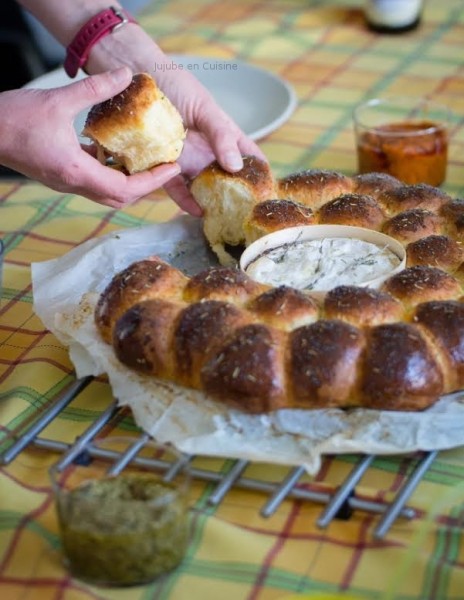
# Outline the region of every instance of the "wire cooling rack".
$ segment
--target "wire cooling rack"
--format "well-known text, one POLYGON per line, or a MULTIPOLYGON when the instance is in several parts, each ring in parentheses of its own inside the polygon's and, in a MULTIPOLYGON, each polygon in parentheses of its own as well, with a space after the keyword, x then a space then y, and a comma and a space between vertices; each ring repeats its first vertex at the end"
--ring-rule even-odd
POLYGON ((73 462, 82 462, 85 458, 98 457, 110 461, 109 473, 116 474, 123 470, 129 462, 141 465, 145 468, 164 473, 165 479, 173 476, 186 462, 190 462, 190 471, 193 478, 212 484, 208 502, 213 505, 219 504, 232 487, 238 487, 262 493, 267 496, 259 513, 264 517, 270 517, 287 497, 320 504, 324 506, 317 520, 318 527, 325 528, 335 519, 349 519, 355 510, 379 515, 379 520, 373 532, 374 539, 383 539, 397 518, 412 519, 416 514, 415 510, 407 505, 408 500, 437 455, 437 451, 426 452, 409 457, 413 466, 411 472, 390 502, 356 496, 356 487, 376 457, 372 455, 363 455, 339 486, 329 491, 318 483, 301 485, 300 481, 305 474, 304 467, 288 467, 288 473, 277 483, 245 476, 250 462, 242 459, 224 459, 230 467, 226 470, 195 465, 195 456, 183 455, 175 464, 164 460, 138 457, 139 453, 151 437, 141 431, 132 444, 122 453, 103 449, 92 443, 102 429, 118 419, 126 409, 119 407, 116 400, 71 444, 39 437, 41 433, 89 384, 94 378, 86 377, 75 381, 66 389, 52 400, 47 408, 26 424, 8 433, 1 446, 6 448, 0 455, 0 462, 4 465, 9 464, 25 449, 31 446, 62 454, 55 467, 60 471, 73 462))

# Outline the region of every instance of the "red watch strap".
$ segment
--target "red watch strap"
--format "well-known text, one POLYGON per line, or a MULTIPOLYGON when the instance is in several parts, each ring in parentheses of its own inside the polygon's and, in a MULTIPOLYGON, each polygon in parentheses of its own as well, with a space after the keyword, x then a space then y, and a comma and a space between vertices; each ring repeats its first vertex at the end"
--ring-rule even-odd
POLYGON ((91 49, 95 43, 116 29, 127 23, 136 23, 135 19, 126 11, 120 8, 110 7, 100 12, 89 20, 78 32, 66 50, 66 56, 64 64, 65 71, 69 77, 74 78, 80 68, 84 66, 87 61, 91 49))

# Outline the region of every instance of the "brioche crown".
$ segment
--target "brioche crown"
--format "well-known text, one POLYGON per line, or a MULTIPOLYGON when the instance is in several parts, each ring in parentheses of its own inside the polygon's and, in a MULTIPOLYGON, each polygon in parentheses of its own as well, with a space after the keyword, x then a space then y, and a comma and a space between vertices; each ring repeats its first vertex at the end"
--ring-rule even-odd
POLYGON ((462 248, 464 203, 431 186, 405 186, 388 175, 372 174, 349 177, 330 171, 306 171, 276 180, 266 163, 246 156, 244 171, 230 175, 214 163, 196 178, 191 189, 205 211, 204 233, 220 258, 229 263, 226 244, 248 243, 257 237, 289 225, 327 222, 369 227, 392 235, 406 247, 407 264, 404 270, 388 278, 379 289, 343 285, 330 290, 321 302, 308 293, 284 286, 274 287, 254 281, 234 266, 211 267, 190 278, 156 256, 138 262, 116 275, 99 299, 95 314, 96 326, 107 343, 112 344, 119 361, 140 372, 202 391, 210 397, 250 413, 264 413, 284 408, 368 407, 377 409, 419 411, 433 404, 441 395, 464 388, 464 256, 462 248))

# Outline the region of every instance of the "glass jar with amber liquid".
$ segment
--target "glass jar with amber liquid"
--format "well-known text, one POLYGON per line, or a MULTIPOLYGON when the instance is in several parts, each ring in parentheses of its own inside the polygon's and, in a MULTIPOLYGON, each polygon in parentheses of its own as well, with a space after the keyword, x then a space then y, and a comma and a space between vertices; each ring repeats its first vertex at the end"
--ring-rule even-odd
POLYGON ((391 99, 373 99, 357 107, 354 112, 354 122, 359 173, 380 172, 389 174, 407 184, 426 183, 437 187, 445 181, 448 161, 448 130, 451 113, 447 107, 425 100, 405 97, 391 99))

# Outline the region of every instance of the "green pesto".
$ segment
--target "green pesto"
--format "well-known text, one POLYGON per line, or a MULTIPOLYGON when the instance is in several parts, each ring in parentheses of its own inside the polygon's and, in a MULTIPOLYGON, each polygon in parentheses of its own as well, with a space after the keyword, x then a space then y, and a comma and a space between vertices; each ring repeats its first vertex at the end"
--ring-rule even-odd
POLYGON ((176 567, 182 561, 188 541, 188 514, 184 492, 154 477, 128 474, 88 482, 69 492, 63 493, 58 500, 58 513, 61 527, 63 548, 71 573, 78 578, 96 583, 121 586, 139 584, 150 581, 176 567))

